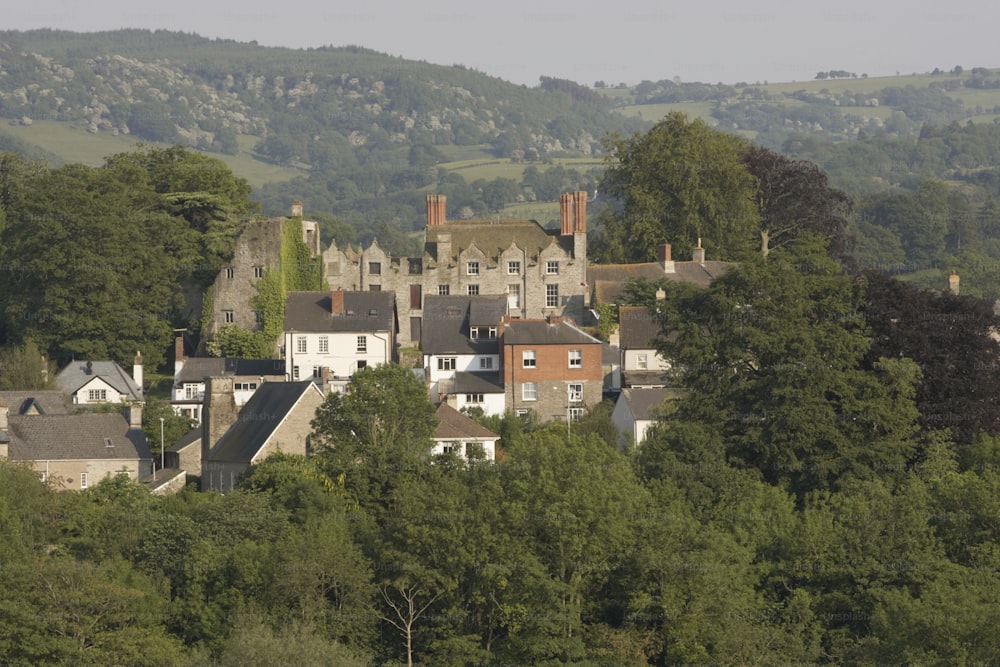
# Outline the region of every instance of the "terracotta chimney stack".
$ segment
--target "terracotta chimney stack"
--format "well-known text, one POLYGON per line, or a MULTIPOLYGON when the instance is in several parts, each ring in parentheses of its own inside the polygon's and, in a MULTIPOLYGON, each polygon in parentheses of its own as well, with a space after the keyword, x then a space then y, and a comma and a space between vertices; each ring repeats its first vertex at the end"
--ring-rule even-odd
POLYGON ((574 194, 574 217, 573 232, 586 233, 586 213, 587 191, 576 191, 574 194))
POLYGON ((438 194, 429 194, 426 199, 427 203, 427 227, 441 225, 446 222, 446 196, 438 194))
POLYGON ((573 207, 574 201, 573 196, 569 193, 562 193, 560 196, 560 234, 564 236, 572 234, 574 230, 574 214, 573 207))
POLYGON ((344 290, 331 290, 331 315, 343 315, 345 311, 344 294, 344 290))
POLYGON ((175 376, 179 375, 183 367, 186 360, 184 353, 184 344, 183 333, 176 333, 175 338, 174 351, 175 355, 174 370, 175 376))
POLYGON ((662 244, 657 246, 657 259, 662 266, 665 273, 675 273, 675 266, 672 260, 672 252, 670 244, 662 244))

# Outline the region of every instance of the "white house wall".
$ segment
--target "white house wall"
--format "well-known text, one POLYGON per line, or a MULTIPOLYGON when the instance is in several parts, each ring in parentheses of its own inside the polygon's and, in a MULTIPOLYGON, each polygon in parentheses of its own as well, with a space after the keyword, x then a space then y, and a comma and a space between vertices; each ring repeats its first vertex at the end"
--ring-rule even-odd
POLYGON ((368 366, 375 366, 389 362, 392 352, 389 348, 389 332, 314 333, 302 332, 286 332, 284 336, 286 363, 286 372, 291 380, 304 380, 313 377, 313 368, 328 368, 331 379, 335 376, 346 378, 355 374, 359 367, 359 362, 363 361, 368 366), (328 338, 328 353, 319 353, 319 340, 322 336, 328 338), (358 336, 366 336, 366 352, 357 352, 358 336), (306 353, 298 352, 298 340, 301 336, 306 338, 306 353), (294 370, 297 366, 299 370, 297 377, 294 370))

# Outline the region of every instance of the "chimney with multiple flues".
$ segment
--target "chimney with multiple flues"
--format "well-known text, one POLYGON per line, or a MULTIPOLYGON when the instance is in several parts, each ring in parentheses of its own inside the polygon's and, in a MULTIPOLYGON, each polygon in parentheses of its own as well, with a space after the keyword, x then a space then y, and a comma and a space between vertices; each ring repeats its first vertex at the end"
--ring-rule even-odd
POLYGON ((563 236, 586 232, 586 210, 587 194, 584 190, 570 193, 563 193, 560 197, 560 232, 563 236))
POLYGON ((429 194, 426 199, 427 207, 427 227, 442 225, 446 222, 446 196, 439 194, 429 194))

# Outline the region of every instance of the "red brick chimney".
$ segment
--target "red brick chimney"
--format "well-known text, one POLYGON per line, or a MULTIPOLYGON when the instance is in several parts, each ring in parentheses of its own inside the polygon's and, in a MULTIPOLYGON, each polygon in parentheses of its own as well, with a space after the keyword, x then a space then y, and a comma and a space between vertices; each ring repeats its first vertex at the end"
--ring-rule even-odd
POLYGON ((657 261, 662 262, 671 261, 672 257, 671 253, 672 253, 670 244, 662 244, 657 246, 657 261))
POLYGON ((427 203, 427 226, 443 225, 446 221, 446 196, 438 194, 429 194, 426 199, 427 203))
POLYGON ((560 234, 564 236, 572 234, 574 230, 574 201, 573 196, 569 193, 562 193, 560 196, 560 234))
POLYGON ((577 191, 573 194, 574 200, 574 212, 573 231, 578 232, 586 232, 586 213, 587 191, 577 191))
POLYGON ((331 290, 331 315, 343 315, 345 311, 344 294, 345 294, 343 290, 331 290))

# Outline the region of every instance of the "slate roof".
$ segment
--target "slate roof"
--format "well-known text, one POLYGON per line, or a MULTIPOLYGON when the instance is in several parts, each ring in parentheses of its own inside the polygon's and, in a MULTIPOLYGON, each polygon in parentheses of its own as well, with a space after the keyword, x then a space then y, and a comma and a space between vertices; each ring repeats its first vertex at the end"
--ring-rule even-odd
POLYGON ((623 349, 650 349, 654 347, 653 340, 660 336, 660 325, 646 306, 620 306, 619 311, 619 324, 620 344, 623 349))
POLYGON ((452 261, 457 260, 460 253, 474 245, 482 250, 489 260, 496 262, 501 254, 513 244, 525 250, 529 260, 554 242, 566 252, 573 253, 573 236, 560 236, 559 230, 546 230, 535 220, 470 220, 458 221, 450 220, 438 225, 427 226, 426 233, 425 251, 433 258, 437 259, 437 246, 439 234, 446 233, 451 235, 452 261))
POLYGON ((587 265, 587 283, 594 286, 595 298, 598 303, 617 303, 623 294, 626 282, 631 279, 640 278, 653 281, 665 278, 670 281, 691 283, 705 288, 714 280, 726 272, 733 264, 729 262, 709 261, 702 263, 691 261, 674 261, 674 272, 666 273, 660 262, 652 262, 631 264, 587 265))
POLYGON ((7 405, 11 416, 18 416, 30 413, 50 415, 61 414, 67 414, 67 396, 60 390, 38 390, 36 391, 0 391, 0 403, 7 405))
POLYGON ((529 344, 533 345, 594 344, 600 344, 599 340, 589 335, 566 321, 551 324, 543 320, 512 320, 504 324, 503 339, 503 345, 518 345, 529 344))
POLYGON ((126 396, 127 400, 138 401, 142 400, 142 390, 135 382, 131 375, 127 373, 115 361, 73 361, 58 373, 57 382, 62 390, 68 394, 73 394, 95 377, 99 377, 120 393, 126 396), (88 373, 88 364, 91 365, 88 373))
POLYGON ((666 386, 677 383, 677 374, 670 370, 634 370, 630 371, 622 370, 622 383, 624 387, 629 388, 639 387, 666 386))
POLYGON ((209 461, 250 463, 263 447, 282 421, 308 391, 320 391, 311 380, 295 382, 268 382, 260 386, 240 411, 237 421, 232 425, 212 448, 209 454, 209 461))
POLYGON ((500 393, 504 393, 504 387, 499 372, 487 373, 481 373, 456 371, 454 381, 454 393, 481 393, 485 394, 500 393))
POLYGON ((634 420, 652 420, 658 418, 656 413, 665 399, 677 397, 681 394, 679 390, 671 388, 655 388, 647 389, 627 388, 622 390, 619 399, 625 401, 634 420))
POLYGON ((153 459, 145 435, 141 429, 131 428, 123 415, 114 413, 85 413, 81 414, 14 416, 8 418, 8 433, 11 439, 9 454, 10 460, 124 460, 153 459), (112 446, 108 446, 106 440, 110 441, 112 446))
POLYGON ((507 299, 505 295, 487 296, 450 296, 428 295, 424 297, 421 337, 421 349, 426 354, 498 354, 498 341, 485 339, 473 340, 469 338, 471 326, 499 326, 507 309, 507 299))
POLYGON ((621 365, 621 349, 606 342, 602 342, 602 365, 621 365))
POLYGON ((395 331, 395 294, 390 291, 344 291, 344 315, 331 314, 331 296, 329 291, 310 291, 308 292, 288 292, 285 308, 284 331, 317 332, 338 332, 395 331))
POLYGON ((185 360, 183 367, 175 379, 176 382, 203 382, 205 377, 236 376, 258 377, 263 376, 283 376, 285 372, 285 360, 279 359, 248 359, 226 358, 193 357, 185 360))
POLYGON ((165 451, 179 453, 189 446, 196 443, 200 448, 200 444, 202 437, 202 424, 193 428, 178 440, 173 446, 170 447, 165 451))
POLYGON ((439 422, 433 436, 433 440, 457 440, 474 438, 479 439, 488 439, 497 440, 499 436, 493 433, 446 403, 442 403, 435 412, 439 422))

